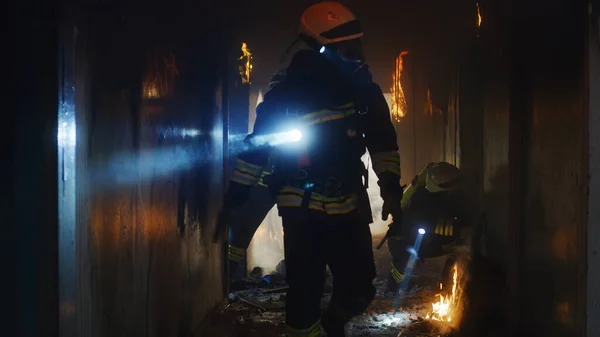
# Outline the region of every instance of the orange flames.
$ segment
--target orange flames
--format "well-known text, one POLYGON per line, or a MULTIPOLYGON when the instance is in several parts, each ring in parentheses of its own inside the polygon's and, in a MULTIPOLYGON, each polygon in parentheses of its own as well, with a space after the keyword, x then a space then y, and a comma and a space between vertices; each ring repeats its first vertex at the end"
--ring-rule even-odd
POLYGON ((176 65, 175 56, 172 52, 162 55, 157 52, 149 54, 145 78, 144 79, 142 84, 143 90, 142 94, 144 99, 158 99, 171 97, 174 93, 174 87, 175 77, 179 76, 179 71, 176 65))
POLYGON ((392 77, 393 85, 392 83, 391 92, 392 99, 391 104, 391 114, 394 119, 399 122, 401 118, 405 116, 407 109, 407 105, 405 95, 402 87, 401 80, 401 76, 403 69, 403 56, 409 53, 407 51, 403 51, 396 57, 396 61, 395 70, 392 77))
POLYGON ((477 8, 478 24, 477 26, 480 27, 482 22, 482 17, 480 13, 480 8, 478 3, 476 3, 477 8))
POLYGON ((245 63, 239 67, 239 70, 242 81, 244 83, 250 84, 251 82, 252 63, 251 62, 252 58, 252 54, 245 42, 242 42, 242 48, 241 46, 242 55, 237 59, 245 63))
MULTIPOLYGON (((445 296, 441 294, 435 295, 439 298, 438 302, 432 303, 432 311, 426 315, 426 319, 449 323, 457 321, 460 317, 457 317, 461 314, 459 312, 462 295, 462 290, 459 285, 458 276, 458 266, 456 263, 453 267, 453 281, 451 294, 445 296)), ((440 291, 443 287, 440 282, 440 291)))

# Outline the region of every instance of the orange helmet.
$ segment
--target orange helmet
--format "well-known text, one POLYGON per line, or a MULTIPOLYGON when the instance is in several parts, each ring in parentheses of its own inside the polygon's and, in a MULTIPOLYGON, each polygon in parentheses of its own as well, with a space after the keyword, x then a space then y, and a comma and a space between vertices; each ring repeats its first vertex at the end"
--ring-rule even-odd
POLYGON ((331 44, 360 38, 364 35, 361 28, 360 23, 352 12, 348 8, 337 2, 331 1, 323 1, 309 7, 302 13, 299 31, 300 36, 311 41, 314 44, 318 44, 317 48, 331 44))

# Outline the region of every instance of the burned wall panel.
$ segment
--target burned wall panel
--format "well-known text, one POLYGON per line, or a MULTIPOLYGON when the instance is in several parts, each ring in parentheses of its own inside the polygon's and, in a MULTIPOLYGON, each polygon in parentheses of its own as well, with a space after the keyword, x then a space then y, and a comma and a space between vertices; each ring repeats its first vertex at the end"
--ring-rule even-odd
MULTIPOLYGON (((584 336, 585 309, 581 307, 585 300, 585 232, 583 216, 587 198, 585 191, 587 184, 585 161, 585 131, 587 124, 584 111, 584 20, 585 7, 583 2, 554 1, 549 3, 544 3, 545 15, 536 18, 536 25, 531 26, 528 17, 519 17, 520 27, 528 30, 519 32, 518 44, 521 61, 526 75, 524 95, 525 103, 520 109, 511 112, 511 116, 522 119, 523 143, 515 143, 510 146, 523 146, 523 180, 522 231, 519 238, 525 254, 521 257, 523 284, 523 306, 540 305, 533 315, 521 313, 529 317, 521 323, 528 326, 532 319, 535 323, 536 331, 546 336, 584 336), (553 19, 561 15, 560 23, 553 19), (548 323, 548 317, 552 317, 552 323, 548 323)), ((522 8, 526 14, 533 15, 539 11, 538 6, 522 8)))
POLYGON ((483 59, 485 68, 484 97, 484 208, 488 219, 489 243, 498 242, 497 249, 488 250, 496 253, 508 271, 511 294, 509 304, 514 332, 548 336, 582 336, 585 323, 585 300, 585 231, 583 227, 586 201, 585 188, 587 181, 584 150, 586 142, 584 130, 587 126, 583 101, 584 48, 582 19, 585 12, 583 2, 556 1, 530 3, 526 5, 492 1, 482 4, 484 30, 481 36, 484 47, 483 59))
POLYGON ((11 336, 55 336, 59 335, 58 270, 58 150, 57 133, 58 125, 59 87, 57 67, 58 59, 58 7, 56 2, 36 1, 22 1, 14 4, 15 29, 14 34, 15 47, 6 47, 14 53, 14 73, 18 74, 11 83, 10 87, 16 94, 14 98, 15 107, 7 110, 8 141, 3 142, 8 150, 5 155, 8 171, 2 184, 4 222, 3 243, 3 273, 9 281, 3 288, 3 297, 7 299, 3 334, 11 336))
MULTIPOLYGON (((482 103, 482 116, 480 129, 482 146, 482 173, 480 185, 482 192, 481 204, 484 215, 483 229, 485 234, 482 238, 486 256, 506 267, 508 262, 507 254, 509 249, 508 236, 509 210, 509 104, 510 100, 509 61, 505 44, 506 40, 501 22, 497 22, 496 12, 488 7, 482 5, 481 9, 485 20, 481 33, 481 45, 480 84, 484 89, 480 91, 482 103)), ((476 124, 471 127, 478 128, 476 124)))
POLYGON ((589 75, 587 79, 589 86, 589 127, 588 131, 589 141, 589 191, 587 229, 587 265, 588 269, 587 276, 587 336, 592 336, 600 331, 600 320, 590 318, 600 316, 600 210, 598 206, 600 202, 600 1, 595 0, 592 4, 592 8, 589 18, 588 49, 589 75))
POLYGON ((77 98, 78 136, 83 140, 77 144, 78 188, 77 244, 82 256, 78 265, 80 301, 77 312, 80 336, 191 336, 205 317, 223 298, 223 256, 221 247, 210 240, 224 185, 224 117, 221 104, 217 104, 219 83, 226 83, 219 73, 223 67, 225 48, 216 2, 196 4, 178 2, 137 4, 126 2, 118 5, 87 8, 93 13, 80 14, 91 21, 81 20, 79 29, 87 38, 89 52, 79 54, 74 67, 90 64, 86 71, 81 70, 76 84, 81 93, 77 98), (168 95, 143 95, 144 81, 150 72, 161 74, 163 80, 173 75, 167 86, 168 95), (146 67, 149 54, 154 61, 152 67, 146 67), (91 15, 101 10, 105 15, 91 15), (206 46, 211 46, 211 53, 206 53, 206 46))
MULTIPOLYGON (((431 11, 424 8, 410 8, 410 12, 418 19, 409 22, 410 30, 419 32, 401 40, 409 54, 403 57, 402 86, 405 92, 408 107, 406 116, 396 123, 404 179, 406 184, 430 162, 445 160, 467 170, 466 177, 472 177, 474 186, 478 181, 478 167, 471 168, 481 161, 481 151, 474 148, 481 143, 472 137, 467 137, 469 143, 462 144, 463 120, 469 121, 478 115, 469 105, 470 99, 463 104, 462 99, 470 88, 469 84, 463 88, 463 77, 461 65, 473 60, 464 60, 470 53, 470 49, 477 32, 477 7, 474 1, 462 1, 458 3, 440 4, 436 11, 431 11), (464 109, 467 117, 461 118, 464 109), (462 150, 465 145, 466 153, 462 150)), ((478 126, 466 125, 471 128, 466 131, 477 135, 478 126)))

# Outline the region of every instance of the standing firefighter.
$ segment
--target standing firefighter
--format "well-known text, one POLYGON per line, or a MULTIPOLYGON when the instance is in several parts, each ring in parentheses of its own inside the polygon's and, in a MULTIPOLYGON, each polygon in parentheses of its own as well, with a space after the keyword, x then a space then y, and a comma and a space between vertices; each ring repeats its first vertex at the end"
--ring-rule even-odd
POLYGON ((403 195, 402 202, 404 213, 403 223, 401 228, 392 223, 389 233, 388 246, 393 259, 388 284, 388 289, 395 292, 405 279, 405 270, 412 253, 411 248, 414 244, 420 228, 425 231, 418 255, 425 258, 436 257, 448 253, 442 248, 446 245, 456 243, 460 238, 460 231, 468 224, 465 201, 460 191, 460 172, 458 168, 446 162, 429 163, 413 180, 403 195))
MULTIPOLYGON (((229 244, 228 251, 230 278, 231 283, 246 277, 247 267, 247 250, 254 235, 269 212, 275 206, 276 202, 272 191, 267 188, 267 183, 272 170, 265 170, 262 173, 259 181, 255 188, 251 190, 248 202, 241 206, 229 224, 228 240, 229 244)), ((285 79, 285 69, 277 72, 273 75, 268 86, 272 89, 285 79)))
POLYGON ((289 288, 286 299, 287 336, 319 336, 321 325, 329 337, 345 336, 345 324, 354 316, 362 313, 373 299, 375 290, 372 284, 375 272, 369 223, 373 221, 364 181, 368 181, 361 156, 369 149, 384 201, 383 218, 391 215, 397 220, 402 218, 399 154, 388 106, 379 86, 373 83, 362 53, 360 39, 363 35, 359 22, 351 11, 337 2, 321 2, 306 9, 302 16, 299 37, 306 47, 295 54, 288 68, 285 80, 265 94, 264 100, 257 108, 257 119, 251 139, 254 149, 239 155, 219 223, 227 223, 234 211, 246 202, 251 188, 257 184, 264 166, 270 158, 275 170, 268 184, 275 194, 284 229, 286 278, 289 288), (330 267, 334 280, 334 289, 328 309, 322 316, 320 308, 326 264, 330 267))

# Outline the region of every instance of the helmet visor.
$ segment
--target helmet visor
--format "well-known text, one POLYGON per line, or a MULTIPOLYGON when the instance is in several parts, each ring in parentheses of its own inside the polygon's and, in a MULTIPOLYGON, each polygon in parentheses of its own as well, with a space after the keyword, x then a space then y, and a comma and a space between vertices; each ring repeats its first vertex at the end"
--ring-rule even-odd
POLYGON ((363 52, 362 44, 360 39, 349 40, 340 42, 336 44, 336 49, 338 54, 341 59, 348 62, 352 62, 361 63, 365 61, 365 58, 363 52))
POLYGON ((356 20, 352 20, 347 22, 322 33, 319 35, 328 39, 339 39, 362 33, 362 29, 361 26, 360 21, 356 20))

